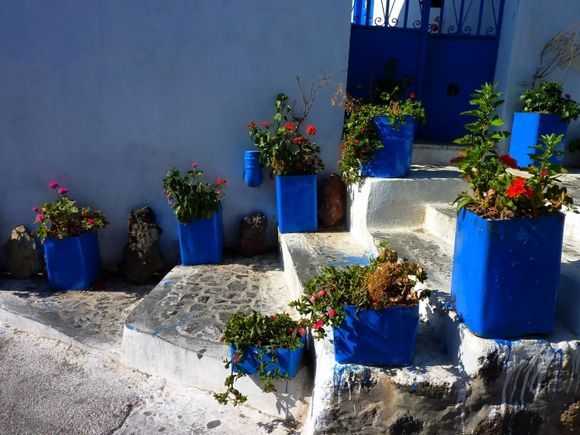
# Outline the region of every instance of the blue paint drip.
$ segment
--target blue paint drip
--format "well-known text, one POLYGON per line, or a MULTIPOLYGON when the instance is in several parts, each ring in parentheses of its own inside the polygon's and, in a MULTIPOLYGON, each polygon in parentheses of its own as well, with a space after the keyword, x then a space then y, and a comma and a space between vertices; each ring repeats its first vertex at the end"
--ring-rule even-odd
POLYGON ((345 369, 344 365, 339 364, 335 364, 333 368, 333 391, 335 396, 337 395, 340 390, 342 386, 342 382, 343 374, 345 369))
POLYGON ((170 330, 174 330, 176 329, 183 324, 188 322, 192 320, 197 316, 193 314, 186 318, 178 321, 166 327, 165 327, 153 332, 152 333, 153 336, 158 336, 162 333, 170 330))

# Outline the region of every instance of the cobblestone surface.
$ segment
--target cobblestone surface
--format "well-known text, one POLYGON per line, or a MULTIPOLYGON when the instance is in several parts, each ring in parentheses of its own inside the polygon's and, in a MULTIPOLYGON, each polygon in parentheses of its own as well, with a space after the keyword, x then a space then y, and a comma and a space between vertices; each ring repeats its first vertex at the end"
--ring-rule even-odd
POLYGON ((219 265, 189 266, 176 266, 127 319, 127 324, 152 334, 165 337, 176 334, 182 338, 193 339, 200 339, 217 342, 223 330, 224 325, 231 313, 238 311, 260 310, 269 313, 289 310, 282 268, 277 256, 270 254, 250 258, 230 259, 219 265))
POLYGON ((61 338, 58 334, 84 345, 119 354, 122 338, 124 320, 137 304, 151 289, 151 285, 135 285, 117 276, 107 276, 96 284, 92 291, 52 291, 45 280, 41 278, 22 280, 4 278, 0 280, 0 317, 23 330, 33 330, 51 338, 61 338))

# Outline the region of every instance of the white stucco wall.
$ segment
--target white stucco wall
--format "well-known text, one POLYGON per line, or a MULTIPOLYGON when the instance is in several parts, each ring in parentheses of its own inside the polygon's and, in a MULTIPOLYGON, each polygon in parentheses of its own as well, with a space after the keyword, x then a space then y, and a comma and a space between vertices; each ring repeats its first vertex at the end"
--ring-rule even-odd
POLYGON ((32 207, 53 197, 46 184, 53 179, 65 185, 79 202, 105 211, 112 225, 101 233, 101 251, 106 264, 118 263, 126 237, 126 214, 135 206, 152 205, 163 229, 162 246, 169 260, 177 260, 175 220, 161 193, 161 181, 169 166, 187 169, 192 161, 198 161, 210 180, 220 176, 229 179, 224 207, 225 234, 228 244, 236 243, 239 218, 257 209, 267 213, 273 233, 275 223, 275 194, 271 179, 257 190, 244 186, 242 152, 252 146, 246 130, 247 121, 271 118, 274 96, 282 91, 298 97, 295 75, 300 73, 305 84, 313 82, 321 71, 333 75, 334 82, 326 87, 315 104, 310 120, 318 129, 317 137, 328 172, 336 169, 343 114, 328 102, 337 82, 346 83, 350 26, 351 0, 295 0, 291 2, 254 0, 190 0, 170 1, 148 0, 0 0, 0 239, 6 239, 12 226, 33 221, 32 207))
MULTIPOLYGON (((580 25, 580 0, 552 0, 548 3, 544 0, 506 0, 506 5, 495 78, 504 94, 505 102, 502 115, 506 121, 507 130, 512 128, 513 112, 520 110, 519 96, 528 85, 538 65, 540 53, 545 44, 557 33, 574 25, 580 25)), ((580 100, 580 58, 575 68, 569 72, 564 83, 565 91, 578 101, 580 100)), ((580 120, 571 123, 567 135, 568 141, 580 137, 580 120)), ((580 152, 566 156, 567 163, 580 163, 580 152)), ((547 79, 558 81, 563 79, 564 71, 558 71, 552 76, 547 79)))

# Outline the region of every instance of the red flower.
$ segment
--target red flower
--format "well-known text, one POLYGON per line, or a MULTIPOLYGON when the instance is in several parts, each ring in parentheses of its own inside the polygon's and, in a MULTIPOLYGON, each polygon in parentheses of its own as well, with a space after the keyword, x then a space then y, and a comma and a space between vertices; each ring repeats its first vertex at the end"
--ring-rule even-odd
POLYGON ((330 308, 329 310, 328 308, 328 316, 332 318, 333 317, 336 315, 336 311, 334 309, 330 308))
POLYGON ((416 97, 416 93, 414 92, 410 92, 409 97, 411 99, 415 99, 416 97))
POLYGON ((218 178, 220 177, 216 178, 216 181, 215 179, 216 184, 221 185, 225 185, 227 184, 227 180, 223 178, 218 178))
POLYGON ((323 321, 320 319, 313 324, 313 328, 316 332, 317 331, 323 327, 324 325, 323 321))
POLYGON ((507 167, 512 168, 517 168, 517 160, 512 157, 508 155, 503 155, 499 157, 500 162, 507 167))
POLYGON ((319 298, 320 297, 324 297, 326 293, 324 290, 320 290, 318 293, 319 298))
POLYGON ((58 189, 58 194, 62 195, 66 195, 68 193, 68 189, 63 187, 62 187, 58 189))
POLYGON ((247 126, 248 128, 248 129, 252 130, 256 129, 256 125, 255 122, 251 121, 253 122, 249 122, 247 126))
POLYGON ((199 166, 200 165, 196 162, 192 162, 191 164, 191 168, 193 169, 197 169, 199 166))
POLYGON ((94 225, 95 223, 95 219, 93 218, 89 218, 88 220, 87 218, 87 223, 90 225, 94 225))
POLYGON ((260 126, 267 128, 268 128, 272 125, 271 124, 269 121, 265 120, 260 122, 260 126))
POLYGON ((41 223, 44 217, 44 215, 42 214, 37 214, 36 219, 35 217, 36 222, 41 223))
POLYGON ((540 179, 542 179, 546 177, 547 175, 548 177, 549 171, 547 169, 543 169, 540 173, 540 179))
POLYGON ((302 326, 299 330, 300 335, 302 336, 306 335, 306 329, 303 327, 302 326))
POLYGON ((38 212, 39 211, 39 207, 33 207, 33 212, 38 212))
POLYGON ((307 134, 311 135, 315 135, 317 131, 315 127, 312 125, 308 125, 306 128, 306 130, 307 134))
POLYGON ((522 177, 518 177, 514 179, 510 187, 507 189, 506 194, 509 198, 517 198, 521 196, 525 196, 527 198, 531 200, 534 195, 533 189, 526 187, 525 184, 526 180, 522 177))
POLYGON ((54 189, 56 189, 58 187, 58 183, 54 181, 53 181, 49 183, 49 188, 54 189))
POLYGON ((315 303, 317 299, 316 296, 312 295, 310 299, 311 303, 315 303))
POLYGON ((288 122, 284 125, 284 129, 290 131, 295 129, 295 123, 293 122, 288 122))
POLYGON ((239 362, 239 358, 240 359, 238 355, 234 355, 233 360, 234 364, 235 363, 239 362))
POLYGON ((306 143, 306 138, 305 138, 301 136, 297 136, 293 139, 293 143, 297 145, 301 145, 306 143))

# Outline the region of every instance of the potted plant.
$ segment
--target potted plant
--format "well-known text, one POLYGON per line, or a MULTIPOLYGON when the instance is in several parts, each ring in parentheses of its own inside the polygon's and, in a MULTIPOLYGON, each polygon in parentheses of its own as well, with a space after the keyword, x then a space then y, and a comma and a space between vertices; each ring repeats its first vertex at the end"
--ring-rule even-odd
POLYGON ((529 178, 519 177, 508 170, 518 163, 510 155, 498 156, 496 146, 507 137, 509 133, 493 128, 500 128, 504 123, 495 111, 502 103, 492 84, 486 84, 476 91, 470 104, 477 108, 464 113, 475 117, 475 121, 465 126, 469 133, 455 142, 468 146, 458 161, 470 188, 459 195, 455 201, 458 211, 451 290, 457 312, 471 331, 480 336, 490 338, 510 338, 524 335, 549 333, 553 330, 560 271, 564 221, 563 207, 573 208, 572 199, 564 187, 557 183, 562 168, 552 162, 552 157, 559 154, 558 149, 562 136, 549 135, 541 138, 543 144, 536 146, 544 152, 531 156, 536 165, 531 167, 529 178))
MULTIPOLYGON (((580 113, 580 107, 576 101, 572 100, 569 94, 563 95, 561 83, 553 82, 541 82, 538 87, 527 89, 520 97, 524 112, 515 112, 514 116, 510 146, 510 153, 519 163, 521 167, 526 167, 535 163, 530 154, 539 153, 543 150, 534 148, 540 141, 541 136, 549 134, 563 135, 564 139, 570 121, 577 119, 580 113)), ((563 154, 553 156, 553 163, 563 165, 563 154)), ((558 153, 565 150, 565 140, 561 140, 557 149, 558 153)))
POLYGON ((345 96, 343 103, 347 114, 345 124, 339 164, 340 169, 346 182, 355 183, 366 177, 382 177, 387 178, 404 177, 408 175, 410 171, 415 133, 418 123, 425 123, 425 111, 423 105, 416 97, 415 93, 411 92, 407 98, 399 98, 396 89, 391 92, 382 92, 378 103, 365 103, 350 96, 345 96))
POLYGON ((312 279, 306 284, 303 296, 290 304, 301 314, 307 316, 312 326, 314 337, 320 339, 326 336, 326 325, 333 328, 335 360, 340 363, 350 363, 381 366, 404 365, 412 362, 419 319, 419 299, 427 295, 426 291, 420 292, 416 290, 416 284, 424 282, 427 276, 425 272, 418 264, 399 259, 397 253, 383 245, 380 249, 379 256, 367 265, 355 265, 344 268, 326 267, 318 277, 312 279))
POLYGON ((221 393, 215 393, 214 396, 220 404, 227 404, 230 400, 234 406, 245 402, 248 398, 235 387, 235 381, 245 376, 257 376, 262 384, 262 389, 266 392, 275 392, 275 381, 283 379, 290 379, 296 376, 304 352, 305 338, 307 331, 305 322, 293 320, 287 313, 268 315, 255 311, 247 314, 238 311, 230 316, 226 324, 223 335, 220 340, 230 345, 230 356, 225 363, 225 368, 231 370, 231 374, 227 376, 225 381, 226 391, 221 393))
POLYGON ((249 134, 260 154, 260 163, 264 166, 270 167, 276 179, 278 226, 281 233, 316 231, 318 226, 317 211, 317 187, 316 174, 324 168, 323 162, 318 155, 320 149, 318 145, 311 140, 316 133, 316 128, 311 124, 302 129, 308 113, 309 105, 301 116, 294 115, 286 94, 279 94, 276 99, 274 116, 273 121, 263 121, 258 124, 251 121, 248 125, 249 134))
POLYGON ((51 287, 58 289, 70 289, 81 290, 90 288, 98 277, 100 264, 97 230, 103 229, 108 223, 103 213, 87 207, 78 207, 75 201, 68 196, 68 189, 59 185, 55 182, 50 182, 49 187, 57 193, 58 197, 55 201, 43 203, 41 206, 32 208, 36 215, 35 221, 38 225, 35 233, 42 240, 48 278, 51 287))
POLYGON ((204 173, 194 161, 189 171, 182 176, 179 170, 172 168, 168 171, 163 181, 164 193, 167 197, 168 203, 172 206, 178 221, 178 231, 181 259, 182 265, 191 265, 221 262, 223 250, 223 231, 221 211, 221 202, 223 198, 223 187, 227 184, 227 180, 217 177, 214 184, 209 184, 198 180, 204 173))

